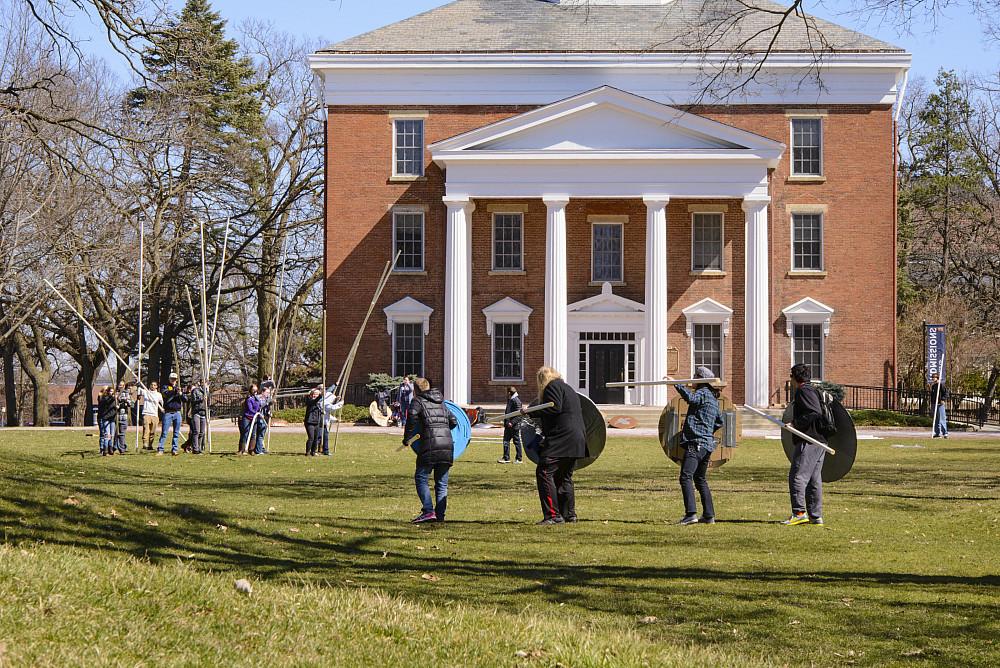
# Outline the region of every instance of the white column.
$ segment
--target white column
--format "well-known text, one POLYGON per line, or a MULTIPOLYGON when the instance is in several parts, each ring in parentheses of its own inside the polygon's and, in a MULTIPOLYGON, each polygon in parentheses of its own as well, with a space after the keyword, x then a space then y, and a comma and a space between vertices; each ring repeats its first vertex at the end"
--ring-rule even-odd
MULTIPOLYGON (((645 348, 642 380, 659 380, 668 374, 668 358, 667 354, 668 338, 667 257, 667 221, 666 212, 670 197, 666 195, 650 195, 643 198, 647 209, 646 226, 645 299, 645 348)), ((645 387, 643 403, 652 406, 664 406, 667 402, 667 388, 663 386, 645 387)))
POLYGON ((744 199, 742 205, 745 212, 746 265, 745 270, 745 403, 758 407, 767 407, 769 400, 769 354, 770 332, 769 290, 768 207, 771 198, 765 196, 744 199))
POLYGON ((471 331, 471 264, 470 260, 471 238, 471 215, 476 205, 467 197, 449 197, 444 198, 447 210, 445 272, 444 375, 442 386, 445 397, 460 405, 468 404, 470 400, 471 377, 470 351, 471 331))
POLYGON ((567 256, 566 207, 569 201, 569 196, 544 196, 543 200, 547 208, 544 335, 544 364, 557 370, 565 377, 568 369, 567 316, 567 256))

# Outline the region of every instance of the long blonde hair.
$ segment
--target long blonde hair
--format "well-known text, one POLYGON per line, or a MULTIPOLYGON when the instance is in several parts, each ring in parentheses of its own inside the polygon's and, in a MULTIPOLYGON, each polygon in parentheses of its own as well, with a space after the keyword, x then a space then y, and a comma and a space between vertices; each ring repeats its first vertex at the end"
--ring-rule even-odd
POLYGON ((558 371, 551 367, 544 366, 539 369, 537 373, 538 397, 541 398, 547 385, 554 380, 563 378, 558 371))

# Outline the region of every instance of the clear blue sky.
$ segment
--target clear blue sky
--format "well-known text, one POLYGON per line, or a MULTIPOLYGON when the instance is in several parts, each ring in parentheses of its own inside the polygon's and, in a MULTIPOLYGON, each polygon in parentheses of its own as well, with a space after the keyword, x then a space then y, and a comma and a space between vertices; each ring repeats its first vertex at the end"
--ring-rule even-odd
MULTIPOLYGON (((935 25, 924 23, 912 26, 909 34, 900 34, 896 27, 843 14, 850 7, 849 3, 836 0, 820 2, 807 2, 807 8, 818 16, 866 33, 902 47, 912 53, 914 58, 912 76, 922 76, 932 79, 939 68, 944 67, 964 71, 995 74, 1000 66, 1000 46, 986 44, 976 18, 960 7, 951 9, 946 16, 935 25)), ((285 0, 279 3, 272 0, 212 0, 213 5, 234 27, 247 17, 268 21, 284 32, 328 43, 341 40, 445 4, 450 0, 285 0)), ((100 45, 101 35, 94 35, 94 50, 112 61, 116 58, 100 45)), ((171 0, 175 7, 180 7, 184 0, 171 0)))

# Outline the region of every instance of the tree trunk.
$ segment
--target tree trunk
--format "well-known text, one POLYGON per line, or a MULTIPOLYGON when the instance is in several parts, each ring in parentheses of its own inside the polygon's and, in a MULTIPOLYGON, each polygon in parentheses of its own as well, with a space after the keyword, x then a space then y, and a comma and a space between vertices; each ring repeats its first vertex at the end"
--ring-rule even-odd
MULTIPOLYGON (((33 395, 33 427, 48 427, 50 422, 48 392, 48 387, 51 376, 51 367, 44 352, 44 345, 35 340, 35 348, 41 352, 40 358, 37 362, 33 357, 27 341, 19 331, 12 336, 22 370, 27 374, 32 385, 33 395)), ((33 329, 35 337, 43 335, 40 329, 36 325, 33 329)))
POLYGON ((93 404, 92 391, 95 373, 93 361, 88 353, 77 360, 80 366, 73 392, 69 395, 70 407, 70 425, 75 426, 90 426, 94 425, 93 414, 93 404))
POLYGON ((9 337, 7 341, 0 349, 3 359, 4 389, 5 394, 6 422, 6 426, 20 426, 20 418, 16 384, 14 363, 15 349, 12 341, 9 337))
POLYGON ((998 381, 1000 378, 1000 367, 994 366, 991 371, 984 397, 984 403, 980 410, 979 422, 981 428, 987 421, 991 412, 994 398, 996 392, 998 381))

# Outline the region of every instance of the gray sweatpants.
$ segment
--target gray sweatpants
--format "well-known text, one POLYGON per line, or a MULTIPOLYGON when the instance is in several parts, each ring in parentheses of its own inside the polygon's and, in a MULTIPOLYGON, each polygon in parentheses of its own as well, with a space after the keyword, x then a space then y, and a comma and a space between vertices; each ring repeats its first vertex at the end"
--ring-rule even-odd
POLYGON ((206 416, 196 414, 191 417, 190 425, 191 429, 189 438, 193 452, 198 453, 202 452, 205 444, 206 421, 206 416))
POLYGON ((817 446, 805 443, 797 443, 788 477, 792 511, 796 514, 808 511, 809 517, 814 519, 822 517, 822 469, 826 452, 817 446))

